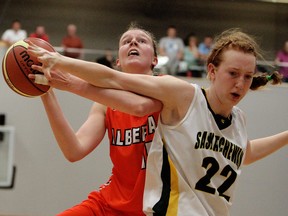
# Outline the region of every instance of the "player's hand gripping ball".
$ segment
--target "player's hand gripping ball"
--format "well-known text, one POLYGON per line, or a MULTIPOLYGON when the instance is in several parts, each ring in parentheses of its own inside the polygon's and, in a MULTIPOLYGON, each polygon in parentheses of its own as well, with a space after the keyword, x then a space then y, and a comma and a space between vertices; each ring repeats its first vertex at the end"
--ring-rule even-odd
POLYGON ((4 56, 2 63, 2 69, 4 78, 9 87, 14 91, 20 95, 27 97, 35 97, 40 96, 46 93, 51 87, 45 83, 46 80, 44 76, 37 76, 44 73, 42 73, 31 68, 32 65, 41 65, 41 64, 36 57, 30 56, 27 52, 28 45, 27 40, 31 41, 32 43, 49 51, 55 52, 53 46, 47 42, 41 39, 37 38, 26 38, 28 39, 21 40, 15 43, 9 48, 4 56), (39 82, 43 84, 36 83, 28 77, 30 74, 35 74, 38 79, 43 79, 39 82))

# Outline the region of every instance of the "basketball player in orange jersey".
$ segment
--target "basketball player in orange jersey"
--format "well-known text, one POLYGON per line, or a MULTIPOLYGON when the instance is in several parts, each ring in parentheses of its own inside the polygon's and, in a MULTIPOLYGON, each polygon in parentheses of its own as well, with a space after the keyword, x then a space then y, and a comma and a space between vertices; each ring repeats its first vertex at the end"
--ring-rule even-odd
MULTIPOLYGON (((143 216, 142 207, 146 168, 146 160, 149 147, 153 138, 162 104, 159 101, 122 91, 97 88, 80 79, 69 74, 52 73, 52 78, 49 83, 53 87, 74 93, 96 101, 91 110, 87 120, 75 134, 65 118, 57 101, 55 94, 51 91, 41 97, 43 103, 45 107, 50 123, 52 129, 59 146, 66 158, 71 162, 81 160, 99 145, 107 130, 110 143, 110 155, 113 166, 111 178, 100 187, 99 191, 94 191, 89 194, 88 199, 77 205, 57 215, 60 216, 84 216, 88 215, 127 216, 143 216), (119 102, 125 98, 125 104, 119 102), (133 115, 127 114, 128 110, 133 115)), ((119 57, 117 64, 123 72, 130 73, 135 72, 149 76, 153 76, 153 69, 157 62, 156 44, 153 35, 145 30, 132 24, 119 40, 119 57)))

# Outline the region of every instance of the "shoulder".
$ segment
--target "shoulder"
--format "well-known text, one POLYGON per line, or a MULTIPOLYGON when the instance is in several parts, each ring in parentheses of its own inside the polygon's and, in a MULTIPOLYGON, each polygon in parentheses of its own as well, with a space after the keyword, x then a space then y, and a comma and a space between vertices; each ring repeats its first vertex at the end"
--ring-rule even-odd
POLYGON ((204 43, 200 43, 198 46, 198 49, 204 49, 205 48, 205 44, 204 43))
POLYGON ((159 39, 161 40, 158 42, 163 43, 164 43, 168 40, 170 39, 167 37, 163 37, 159 39))
POLYGON ((241 124, 245 125, 246 123, 246 115, 239 107, 235 106, 234 106, 232 110, 232 114, 234 119, 238 119, 236 120, 242 123, 241 124))
POLYGON ((94 102, 92 106, 90 111, 90 115, 93 114, 91 115, 96 114, 101 114, 105 115, 106 113, 107 107, 99 103, 95 102, 94 102))
POLYGON ((5 35, 13 33, 14 32, 10 29, 8 29, 4 31, 3 35, 5 35))
POLYGON ((3 32, 6 33, 10 33, 14 31, 11 29, 7 29, 3 32))

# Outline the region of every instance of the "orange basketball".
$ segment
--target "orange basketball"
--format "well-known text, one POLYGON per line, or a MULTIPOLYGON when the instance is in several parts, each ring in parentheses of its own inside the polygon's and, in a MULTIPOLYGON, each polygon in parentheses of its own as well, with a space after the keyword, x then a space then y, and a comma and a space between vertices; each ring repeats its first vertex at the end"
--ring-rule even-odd
POLYGON ((37 38, 26 38, 28 39, 21 40, 15 43, 8 49, 3 58, 2 65, 2 69, 4 78, 9 87, 14 91, 19 94, 26 97, 34 97, 42 95, 46 93, 51 87, 47 85, 36 84, 33 80, 29 79, 28 74, 43 74, 40 72, 32 69, 31 67, 33 64, 38 65, 42 64, 34 57, 29 55, 27 52, 28 45, 27 40, 31 41, 35 44, 49 51, 55 51, 52 45, 45 41, 41 39, 37 38))

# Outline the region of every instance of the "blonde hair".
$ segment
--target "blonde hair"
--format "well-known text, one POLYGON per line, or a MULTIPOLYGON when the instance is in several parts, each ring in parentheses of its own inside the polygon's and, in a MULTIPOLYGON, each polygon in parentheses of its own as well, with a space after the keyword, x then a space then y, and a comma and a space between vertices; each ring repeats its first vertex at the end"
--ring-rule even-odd
MULTIPOLYGON (((210 53, 207 60, 207 65, 211 63, 217 67, 220 65, 223 60, 223 54, 225 50, 232 49, 241 51, 245 53, 255 55, 256 59, 260 59, 264 60, 264 59, 261 53, 262 52, 257 43, 255 38, 243 32, 238 28, 234 28, 225 31, 215 38, 214 44, 210 53)), ((255 90, 262 86, 266 85, 271 79, 272 84, 276 84, 281 83, 281 75, 275 70, 269 77, 269 73, 264 73, 260 75, 254 76, 250 89, 255 90)))

